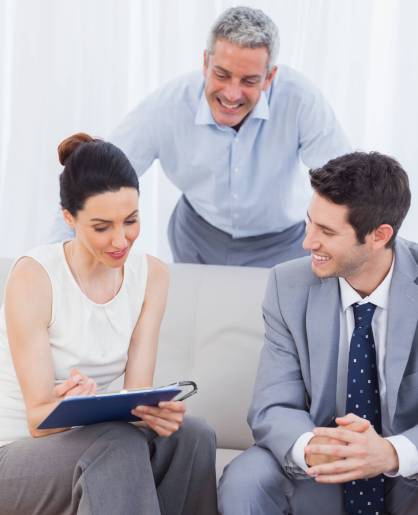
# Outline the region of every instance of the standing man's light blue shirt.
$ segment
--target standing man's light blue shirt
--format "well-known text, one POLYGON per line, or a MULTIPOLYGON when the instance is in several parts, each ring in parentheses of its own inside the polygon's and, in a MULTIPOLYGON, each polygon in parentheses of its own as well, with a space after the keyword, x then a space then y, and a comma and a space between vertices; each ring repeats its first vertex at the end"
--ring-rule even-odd
MULTIPOLYGON (((281 232, 304 219, 310 193, 309 178, 303 163, 310 168, 319 167, 331 159, 352 151, 331 108, 319 91, 298 72, 282 64, 269 90, 261 95, 258 103, 238 130, 215 123, 204 93, 204 78, 202 72, 193 72, 165 85, 142 101, 124 120, 109 139, 124 151, 139 175, 143 174, 155 160, 159 159, 164 172, 177 188, 181 190, 197 213, 213 226, 237 238, 281 232)), ((50 239, 55 242, 72 236, 65 224, 60 213, 50 239)))
POLYGON ((198 214, 211 224, 237 238, 283 231, 304 219, 309 191, 309 180, 301 161, 310 168, 321 166, 330 159, 349 152, 350 148, 331 108, 320 93, 301 74, 286 66, 280 66, 276 77, 270 89, 262 94, 256 106, 237 132, 229 127, 217 125, 213 118, 204 93, 204 78, 201 72, 186 75, 165 86, 144 100, 124 121, 109 139, 124 151, 139 175, 143 174, 155 159, 159 159, 165 174, 185 195, 198 214))

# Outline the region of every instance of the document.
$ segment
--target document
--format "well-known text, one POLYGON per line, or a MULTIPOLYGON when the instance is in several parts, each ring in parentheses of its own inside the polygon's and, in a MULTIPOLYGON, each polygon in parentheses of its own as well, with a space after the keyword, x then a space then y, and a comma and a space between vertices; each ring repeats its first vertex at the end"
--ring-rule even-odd
POLYGON ((197 385, 192 381, 182 381, 166 386, 133 390, 123 390, 119 392, 112 392, 88 396, 77 396, 64 398, 40 425, 38 429, 64 428, 87 425, 109 421, 139 421, 138 417, 131 414, 131 410, 139 405, 157 406, 159 402, 172 400, 181 393, 184 386, 192 386, 193 390, 175 400, 182 400, 197 392, 197 385))

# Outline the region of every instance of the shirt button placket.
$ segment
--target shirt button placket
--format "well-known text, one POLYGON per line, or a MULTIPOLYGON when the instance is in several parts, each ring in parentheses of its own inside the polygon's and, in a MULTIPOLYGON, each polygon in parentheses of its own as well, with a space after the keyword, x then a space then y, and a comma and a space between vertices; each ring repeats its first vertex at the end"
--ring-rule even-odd
POLYGON ((233 221, 233 227, 236 228, 237 226, 237 222, 239 218, 237 177, 238 177, 240 170, 238 165, 239 161, 239 139, 237 135, 234 137, 233 144, 231 150, 231 168, 232 172, 230 175, 230 199, 231 210, 233 221))

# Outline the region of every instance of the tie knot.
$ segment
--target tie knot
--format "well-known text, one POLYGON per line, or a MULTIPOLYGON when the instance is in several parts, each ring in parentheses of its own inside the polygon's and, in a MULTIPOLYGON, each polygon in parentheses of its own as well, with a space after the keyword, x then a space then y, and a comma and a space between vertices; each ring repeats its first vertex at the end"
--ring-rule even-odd
POLYGON ((369 302, 364 304, 356 304, 358 303, 353 304, 353 310, 355 326, 357 329, 362 327, 366 328, 370 327, 372 318, 377 306, 369 302))

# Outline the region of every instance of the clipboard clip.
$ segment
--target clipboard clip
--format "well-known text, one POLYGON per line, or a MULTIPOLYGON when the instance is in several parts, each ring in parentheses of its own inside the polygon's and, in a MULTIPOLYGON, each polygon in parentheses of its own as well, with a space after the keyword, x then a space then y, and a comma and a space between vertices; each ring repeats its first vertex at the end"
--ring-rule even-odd
POLYGON ((183 388, 186 387, 191 387, 192 389, 184 394, 174 400, 178 401, 182 401, 190 397, 198 392, 198 388, 196 383, 193 381, 180 381, 171 385, 176 386, 183 388))

